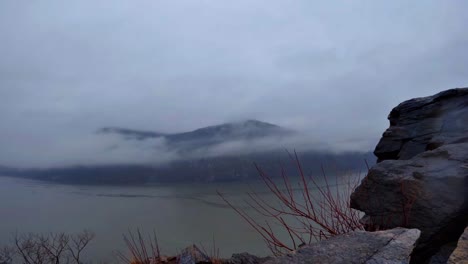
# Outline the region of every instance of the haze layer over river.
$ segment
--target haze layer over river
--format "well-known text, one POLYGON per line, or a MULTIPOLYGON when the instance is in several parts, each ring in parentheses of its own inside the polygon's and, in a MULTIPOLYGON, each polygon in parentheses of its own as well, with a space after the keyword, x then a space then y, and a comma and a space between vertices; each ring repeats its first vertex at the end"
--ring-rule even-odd
POLYGON ((221 199, 216 193, 217 189, 226 194, 230 201, 239 202, 247 198, 246 192, 252 189, 259 193, 267 200, 274 199, 260 182, 241 183, 185 184, 139 186, 97 186, 65 185, 6 177, 0 177, 0 245, 11 244, 15 231, 22 233, 34 232, 38 233, 61 232, 73 233, 89 229, 97 235, 85 252, 88 258, 111 261, 115 260, 114 253, 117 250, 125 251, 122 235, 130 229, 134 230, 139 229, 148 234, 155 230, 164 254, 171 255, 191 244, 203 245, 207 251, 211 250, 214 238, 222 256, 227 257, 234 253, 246 252, 266 256, 269 252, 260 236, 229 207, 221 199))

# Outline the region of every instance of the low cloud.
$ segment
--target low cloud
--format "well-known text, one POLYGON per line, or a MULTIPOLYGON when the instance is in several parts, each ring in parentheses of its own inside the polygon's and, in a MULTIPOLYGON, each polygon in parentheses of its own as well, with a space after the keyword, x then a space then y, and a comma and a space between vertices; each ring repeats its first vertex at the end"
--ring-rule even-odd
POLYGON ((116 135, 109 135, 92 134, 85 136, 77 136, 59 140, 54 140, 47 143, 47 146, 35 147, 31 147, 26 150, 22 149, 15 151, 16 145, 10 146, 10 152, 4 149, 9 147, 5 144, 3 153, 7 153, 10 155, 0 155, 0 164, 2 165, 23 168, 37 168, 62 167, 80 165, 107 165, 126 164, 159 165, 177 159, 178 155, 173 151, 167 148, 164 139, 151 139, 143 141, 124 140, 120 137, 116 135))
POLYGON ((206 158, 230 155, 239 155, 278 150, 296 150, 300 152, 309 150, 335 152, 350 151, 362 152, 370 150, 370 148, 362 148, 363 142, 355 140, 347 143, 341 142, 331 144, 322 140, 315 139, 310 135, 298 133, 290 136, 270 136, 262 138, 243 140, 229 140, 219 143, 196 147, 189 147, 193 142, 174 145, 169 143, 164 137, 141 140, 133 138, 126 138, 120 135, 112 134, 91 133, 83 136, 61 138, 37 144, 38 146, 29 148, 26 152, 21 149, 14 150, 19 146, 4 142, 4 152, 10 155, 0 155, 0 165, 22 168, 39 168, 62 167, 82 165, 86 166, 105 165, 117 165, 121 164, 132 165, 160 166, 174 161, 181 160, 206 158))
POLYGON ((200 155, 213 155, 265 149, 275 146, 289 148, 328 147, 330 151, 367 150, 372 148, 388 125, 386 117, 392 108, 404 100, 434 94, 442 90, 468 86, 468 37, 466 33, 468 1, 308 1, 245 0, 233 1, 114 1, 24 1, 0 0, 0 33, 2 37, 0 52, 0 165, 21 167, 116 163, 124 162, 156 164, 182 158, 180 153, 169 148, 167 142, 137 142, 89 134, 97 128, 111 125, 170 133, 185 131, 233 120, 259 119, 303 132, 304 136, 285 140, 268 139, 252 142, 228 142, 198 150, 200 155))

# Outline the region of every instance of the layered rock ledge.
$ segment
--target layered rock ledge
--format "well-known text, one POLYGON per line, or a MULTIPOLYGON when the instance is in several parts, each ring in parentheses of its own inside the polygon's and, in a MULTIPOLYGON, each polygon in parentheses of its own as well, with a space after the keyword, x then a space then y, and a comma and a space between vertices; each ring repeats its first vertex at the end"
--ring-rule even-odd
POLYGON ((398 228, 392 230, 373 232, 357 231, 327 239, 323 241, 303 247, 295 253, 267 261, 263 264, 308 264, 323 263, 346 264, 361 263, 376 264, 409 263, 410 255, 416 242, 420 235, 420 231, 416 229, 406 229, 398 228))
POLYGON ((458 240, 468 222, 468 88, 458 88, 445 91, 432 96, 405 101, 393 109, 389 116, 390 126, 384 133, 374 152, 378 159, 378 164, 372 167, 360 185, 351 196, 351 206, 366 213, 363 219, 369 230, 387 229, 401 226, 420 229, 422 233, 412 256, 412 263, 427 263, 443 247, 458 240))
POLYGON ((395 228, 397 229, 375 232, 357 231, 346 234, 333 237, 323 241, 304 246, 300 249, 284 256, 275 258, 271 257, 261 258, 246 253, 238 254, 234 254, 230 259, 222 260, 212 260, 194 245, 184 250, 174 263, 185 264, 217 263, 221 264, 314 264, 318 263, 323 264, 394 264, 400 264, 409 263, 410 255, 421 232, 416 229, 411 229, 395 228))
POLYGON ((390 126, 384 133, 374 152, 379 162, 385 160, 407 160, 425 151, 434 149, 443 145, 468 142, 468 88, 457 88, 444 91, 432 96, 412 99, 401 103, 390 112, 388 119, 390 122, 390 126))

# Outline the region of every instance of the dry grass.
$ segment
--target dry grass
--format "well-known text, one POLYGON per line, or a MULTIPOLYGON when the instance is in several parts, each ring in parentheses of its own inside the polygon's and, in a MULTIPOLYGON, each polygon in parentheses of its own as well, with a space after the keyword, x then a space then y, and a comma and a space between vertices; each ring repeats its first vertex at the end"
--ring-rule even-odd
POLYGON ((127 248, 129 251, 129 256, 126 255, 120 252, 117 252, 117 256, 125 263, 130 264, 157 264, 164 263, 165 259, 162 258, 160 250, 159 245, 155 231, 153 231, 153 235, 148 237, 146 242, 138 228, 136 234, 136 236, 132 231, 128 230, 128 235, 123 234, 123 238, 127 248))
POLYGON ((200 243, 200 247, 202 251, 205 255, 209 257, 211 263, 214 264, 219 264, 223 263, 222 259, 220 257, 220 253, 219 249, 216 244, 216 241, 214 236, 213 234, 212 245, 211 249, 209 252, 207 251, 202 243, 200 243))
MULTIPOLYGON (((170 257, 162 255, 160 249, 156 234, 154 230, 152 235, 145 240, 139 229, 137 229, 136 234, 129 230, 127 235, 123 235, 124 240, 128 251, 127 255, 117 251, 117 257, 126 264, 175 264, 179 263, 178 256, 172 256, 170 257)), ((223 262, 219 255, 219 249, 216 245, 216 242, 213 235, 213 244, 210 252, 206 251, 203 245, 200 245, 202 253, 209 258, 211 264, 221 264, 223 262)))

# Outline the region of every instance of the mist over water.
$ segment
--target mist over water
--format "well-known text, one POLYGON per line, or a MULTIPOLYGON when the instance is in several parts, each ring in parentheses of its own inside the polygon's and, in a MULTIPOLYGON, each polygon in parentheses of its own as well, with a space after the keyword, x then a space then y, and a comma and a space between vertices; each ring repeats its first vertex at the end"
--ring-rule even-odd
MULTIPOLYGON (((216 193, 218 189, 232 202, 253 213, 242 202, 248 198, 246 192, 253 190, 267 201, 277 202, 262 183, 255 181, 246 183, 184 184, 133 186, 82 186, 55 184, 0 176, 0 210, 1 214, 0 237, 0 245, 11 244, 14 232, 26 233, 30 232, 39 233, 61 232, 74 233, 87 229, 96 233, 96 237, 86 250, 85 255, 94 260, 115 260, 114 253, 118 250, 125 251, 122 235, 130 229, 134 231, 139 228, 145 235, 155 231, 164 254, 175 254, 190 244, 194 244, 205 247, 207 251, 211 250, 214 239, 222 257, 228 257, 232 254, 247 251, 252 254, 263 255, 271 254, 258 234, 231 209, 222 200, 216 193)), ((280 238, 287 235, 279 232, 280 238)))

